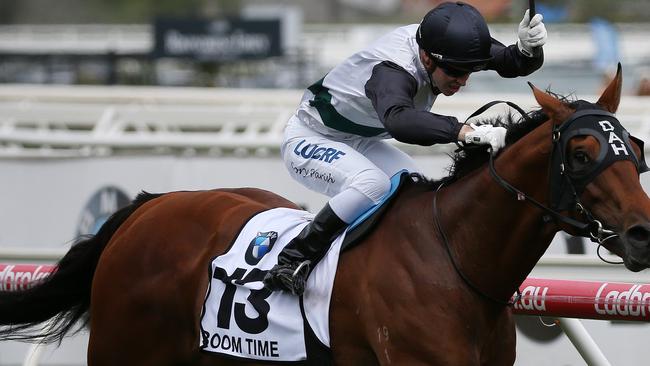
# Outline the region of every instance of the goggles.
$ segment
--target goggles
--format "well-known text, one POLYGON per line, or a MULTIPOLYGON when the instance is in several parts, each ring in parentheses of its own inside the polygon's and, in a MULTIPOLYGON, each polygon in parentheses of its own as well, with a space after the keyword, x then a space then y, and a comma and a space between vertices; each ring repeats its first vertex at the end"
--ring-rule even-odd
POLYGON ((447 75, 451 77, 457 78, 465 76, 471 73, 472 71, 456 68, 452 66, 446 64, 438 63, 437 66, 438 67, 447 75))
POLYGON ((472 61, 464 61, 454 60, 435 53, 431 53, 430 55, 434 60, 437 67, 441 68, 444 73, 451 77, 462 77, 467 75, 473 72, 483 70, 486 66, 489 59, 472 61))

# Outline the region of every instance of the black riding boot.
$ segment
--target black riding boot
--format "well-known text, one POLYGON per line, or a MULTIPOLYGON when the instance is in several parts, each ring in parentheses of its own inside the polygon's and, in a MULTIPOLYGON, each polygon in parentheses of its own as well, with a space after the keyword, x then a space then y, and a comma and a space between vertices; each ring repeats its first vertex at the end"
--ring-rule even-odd
POLYGON ((282 290, 298 295, 303 293, 306 281, 311 269, 327 252, 332 242, 342 230, 346 228, 347 224, 337 216, 327 203, 325 206, 303 230, 293 239, 287 245, 278 256, 278 263, 265 276, 263 280, 265 287, 273 291, 282 290))

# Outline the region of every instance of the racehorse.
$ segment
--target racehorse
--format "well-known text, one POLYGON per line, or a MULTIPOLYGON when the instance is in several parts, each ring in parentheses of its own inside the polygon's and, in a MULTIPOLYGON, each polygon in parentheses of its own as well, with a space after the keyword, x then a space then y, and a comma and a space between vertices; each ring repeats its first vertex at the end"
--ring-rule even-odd
MULTIPOLYGON (((596 103, 569 101, 531 86, 541 109, 527 113, 522 121, 509 127, 506 148, 494 157, 487 149, 464 149, 455 160, 450 176, 436 182, 421 178, 400 190, 376 228, 341 256, 330 306, 331 356, 334 365, 512 365, 515 359, 515 333, 510 300, 559 230, 590 237, 621 257, 629 270, 638 271, 650 266, 650 201, 639 182, 639 173, 645 170, 642 143, 616 127, 615 113, 620 101, 622 80, 620 64, 618 73, 596 103)), ((76 243, 58 264, 58 270, 43 283, 23 292, 0 294, 0 321, 3 339, 57 341, 82 320, 86 320, 90 330, 88 365, 230 365, 242 362, 199 351, 199 319, 208 281, 207 271, 211 258, 225 251, 244 222, 254 214, 275 207, 297 208, 296 204, 263 189, 245 188, 159 194, 141 194, 132 204, 115 213, 94 236, 76 243), (49 320, 49 325, 40 333, 33 327, 49 320)))

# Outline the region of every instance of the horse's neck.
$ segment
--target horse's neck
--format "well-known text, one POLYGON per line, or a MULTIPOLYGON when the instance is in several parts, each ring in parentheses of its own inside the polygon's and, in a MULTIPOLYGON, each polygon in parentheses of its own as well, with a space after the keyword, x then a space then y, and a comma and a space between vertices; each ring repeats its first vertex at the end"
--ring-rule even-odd
MULTIPOLYGON (((452 249, 462 271, 478 287, 491 296, 506 300, 529 273, 548 247, 558 227, 552 223, 544 223, 543 212, 525 201, 519 201, 515 195, 507 191, 492 178, 487 166, 442 191, 439 200, 442 221, 452 249)), ((505 151, 494 163, 499 175, 518 189, 542 203, 547 202, 550 146, 550 126, 544 125, 524 137, 505 151)))

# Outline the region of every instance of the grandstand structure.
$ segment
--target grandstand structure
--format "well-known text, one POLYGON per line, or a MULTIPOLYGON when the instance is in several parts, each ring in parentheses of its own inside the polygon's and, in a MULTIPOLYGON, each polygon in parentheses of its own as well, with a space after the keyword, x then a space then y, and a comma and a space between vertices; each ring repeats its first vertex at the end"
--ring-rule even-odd
MULTIPOLYGON (((164 59, 156 62, 152 54, 154 46, 153 25, 0 25, 0 82, 54 83, 83 83, 84 78, 73 74, 82 73, 93 82, 117 82, 115 72, 125 73, 123 80, 132 83, 155 83, 162 85, 216 85, 230 87, 260 87, 301 88, 321 78, 329 69, 354 52, 361 49, 380 35, 398 26, 394 24, 306 24, 286 32, 289 40, 283 57, 247 62, 226 62, 218 65, 223 71, 213 80, 206 80, 199 76, 191 77, 191 66, 181 61, 164 59), (81 66, 86 60, 89 64, 85 69, 81 66)), ((549 46, 545 48, 545 69, 560 68, 566 71, 561 77, 577 88, 573 90, 583 93, 575 78, 591 78, 587 86, 592 92, 594 82, 599 82, 603 70, 595 64, 598 55, 614 53, 623 64, 634 85, 650 65, 650 49, 644 47, 650 24, 616 24, 616 34, 609 38, 618 40, 614 46, 596 38, 590 24, 549 24, 549 46)), ((516 24, 490 24, 491 35, 504 43, 511 44, 516 41, 516 24)))
MULTIPOLYGON (((0 30, 0 53, 95 54, 104 54, 109 51, 118 54, 146 54, 152 49, 153 41, 151 25, 1 25, 0 30)), ((331 67, 354 51, 361 48, 380 35, 400 25, 397 24, 304 24, 302 34, 294 43, 311 53, 318 54, 324 67, 331 67)), ((551 63, 564 61, 591 60, 598 47, 593 40, 589 24, 563 23, 549 25, 549 45, 554 46, 546 48, 546 61, 551 63)), ((650 49, 637 46, 644 43, 650 28, 650 23, 620 23, 615 26, 620 32, 620 48, 625 62, 636 63, 647 63, 650 58, 650 49)), ((516 38, 516 24, 489 24, 492 36, 504 42, 513 42, 516 38)))

